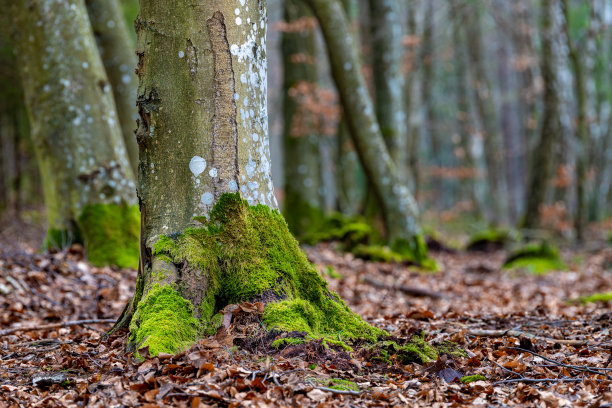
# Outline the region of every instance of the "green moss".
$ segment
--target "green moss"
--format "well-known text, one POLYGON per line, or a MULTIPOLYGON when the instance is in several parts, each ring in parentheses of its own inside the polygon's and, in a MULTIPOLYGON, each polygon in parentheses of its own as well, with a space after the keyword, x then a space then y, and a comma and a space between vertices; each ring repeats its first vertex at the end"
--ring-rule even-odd
POLYGON ((425 269, 434 271, 440 269, 434 259, 429 258, 427 247, 424 237, 421 235, 416 235, 411 240, 399 239, 392 243, 391 248, 394 252, 402 256, 403 260, 420 266, 425 269))
POLYGON ((490 245, 496 246, 500 248, 504 247, 506 244, 520 240, 520 233, 514 230, 492 228, 479 231, 473 234, 470 238, 466 248, 468 250, 474 250, 485 249, 490 245))
MULTIPOLYGON (((336 339, 340 342, 361 338, 373 341, 387 333, 368 324, 350 310, 342 300, 328 289, 326 283, 306 257, 291 234, 281 214, 264 205, 250 206, 236 194, 223 194, 210 213, 210 221, 199 220, 204 224, 201 228, 191 228, 173 237, 161 236, 154 245, 153 256, 157 258, 170 259, 177 268, 187 265, 200 271, 207 283, 206 294, 200 305, 196 305, 200 314, 201 332, 212 332, 219 322, 214 320, 218 311, 227 305, 256 300, 262 297, 268 301, 263 314, 263 321, 268 329, 305 332, 312 338, 336 339)), ((135 324, 132 328, 138 341, 143 341, 142 328, 135 324)), ((183 288, 177 288, 176 296, 182 299, 183 288)), ((173 331, 164 331, 151 334, 165 336, 173 331)), ((164 350, 183 344, 168 343, 164 350)), ((186 343, 191 336, 182 336, 186 343)), ((186 315, 179 320, 186 321, 186 315)))
POLYGON ((327 265, 325 268, 325 274, 331 278, 334 279, 342 279, 343 277, 344 276, 335 269, 335 268, 330 265, 327 265))
POLYGON ((168 353, 174 353, 182 350, 192 345, 198 338, 200 326, 199 321, 193 317, 193 308, 190 302, 186 300, 175 290, 169 286, 155 286, 147 294, 138 304, 130 325, 131 338, 130 342, 136 344, 137 349, 148 346, 150 355, 156 355, 161 352, 168 353))
POLYGON ((88 259, 94 266, 111 265, 134 268, 138 267, 139 245, 139 233, 140 219, 138 207, 113 204, 94 204, 85 206, 78 219, 78 225, 81 232, 87 253, 88 259))
POLYGON ((305 340, 301 338, 297 338, 288 337, 284 338, 281 338, 274 341, 271 344, 272 347, 278 349, 286 346, 300 344, 304 344, 305 340))
POLYGON ((451 355, 455 357, 469 357, 467 352, 455 343, 450 341, 445 341, 440 344, 434 346, 439 354, 447 354, 451 355))
POLYGON ((530 243, 512 252, 506 260, 503 267, 507 269, 523 268, 534 274, 544 274, 553 270, 563 270, 567 269, 567 265, 562 260, 557 249, 546 242, 541 243, 530 243))
POLYGON ((606 302, 612 301, 612 292, 606 292, 602 293, 597 293, 587 296, 580 297, 576 300, 583 304, 591 303, 606 302))
POLYGON ((358 391, 361 389, 354 382, 347 380, 335 378, 331 378, 323 379, 312 377, 308 377, 305 379, 307 382, 311 382, 321 386, 338 390, 354 391, 358 391))
POLYGON ((62 250, 67 248, 74 243, 83 243, 79 233, 67 230, 52 228, 48 228, 42 247, 43 250, 62 250))
POLYGON ((465 376, 460 379, 461 382, 465 384, 466 384, 477 381, 486 381, 487 379, 485 376, 481 375, 471 375, 469 376, 465 376))
POLYGON ((381 360, 391 364, 391 357, 393 356, 405 364, 414 362, 423 363, 434 361, 437 359, 439 354, 435 347, 431 346, 425 341, 423 331, 421 334, 412 336, 409 341, 400 346, 397 342, 390 340, 384 340, 376 343, 369 347, 376 353, 372 358, 381 360))

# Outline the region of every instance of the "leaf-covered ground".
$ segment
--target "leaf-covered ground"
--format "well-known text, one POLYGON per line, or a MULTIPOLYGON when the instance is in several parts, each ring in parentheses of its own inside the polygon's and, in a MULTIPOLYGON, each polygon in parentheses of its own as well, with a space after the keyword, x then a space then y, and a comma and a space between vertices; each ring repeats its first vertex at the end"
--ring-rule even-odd
POLYGON ((437 344, 447 339, 462 346, 470 357, 441 356, 435 363, 406 365, 392 358, 390 365, 359 349, 351 353, 326 347, 320 342, 289 346, 279 351, 270 350, 270 339, 259 323, 261 304, 245 304, 224 309, 229 327, 178 356, 159 356, 137 364, 130 354, 124 355, 125 331, 104 340, 104 335, 129 298, 135 284, 135 271, 92 267, 83 260, 82 249, 77 246, 56 254, 36 254, 6 233, 0 233, 0 406, 100 406, 179 406, 190 407, 221 406, 503 406, 580 406, 597 407, 612 406, 612 322, 611 301, 583 305, 568 300, 593 293, 612 291, 612 249, 603 245, 591 250, 567 250, 562 253, 571 270, 540 276, 500 269, 505 252, 465 253, 433 252, 442 269, 440 273, 419 273, 401 265, 366 262, 335 251, 329 243, 307 249, 307 254, 342 298, 367 320, 401 338, 424 329, 427 340, 437 344), (478 374, 477 381, 462 383, 459 378, 478 374), (65 322, 78 322, 63 328, 65 322))

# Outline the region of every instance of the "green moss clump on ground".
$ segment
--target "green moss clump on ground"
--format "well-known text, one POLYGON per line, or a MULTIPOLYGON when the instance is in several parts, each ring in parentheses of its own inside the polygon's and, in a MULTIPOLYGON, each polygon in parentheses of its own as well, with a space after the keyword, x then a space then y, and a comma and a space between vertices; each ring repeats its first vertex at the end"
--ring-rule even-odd
MULTIPOLYGON (((263 300, 267 302, 263 315, 263 321, 268 329, 303 332, 314 338, 331 338, 343 341, 362 338, 373 342, 387 333, 368 324, 360 317, 351 311, 337 295, 329 291, 326 283, 308 260, 289 231, 287 225, 279 212, 263 205, 250 206, 236 194, 225 193, 221 196, 211 212, 209 221, 200 220, 204 225, 200 228, 191 228, 173 237, 163 236, 155 243, 153 254, 154 258, 170 259, 177 268, 186 266, 192 270, 200 270, 207 286, 205 297, 197 307, 200 315, 200 333, 206 332, 215 314, 226 305, 250 301, 263 300)), ((138 305, 138 316, 133 319, 141 322, 131 326, 132 335, 131 340, 139 347, 143 339, 141 323, 154 320, 138 305)), ((179 283, 176 294, 185 298, 189 288, 181 288, 179 283)), ((162 331, 154 334, 160 337, 175 336, 171 331, 162 331)))
POLYGON ((567 269, 567 265, 562 260, 559 254, 559 250, 546 242, 541 243, 530 243, 512 252, 507 258, 503 267, 507 269, 523 268, 534 274, 544 274, 553 270, 563 270, 567 269))
POLYGON ((357 257, 368 260, 384 262, 404 262, 417 265, 429 270, 437 270, 437 265, 427 254, 427 247, 421 235, 410 241, 404 240, 397 240, 390 246, 385 246, 379 232, 369 224, 365 218, 361 216, 346 217, 339 213, 334 213, 322 219, 319 218, 303 235, 299 237, 302 242, 311 245, 321 242, 334 241, 339 242, 343 251, 352 253, 357 257))
POLYGON ((517 241, 520 239, 520 234, 516 231, 505 229, 488 228, 477 232, 471 236, 466 247, 468 251, 472 250, 476 251, 481 250, 501 249, 509 243, 517 241))
POLYGON ((281 338, 276 340, 271 343, 271 347, 278 349, 286 346, 293 345, 302 344, 306 341, 304 339, 298 338, 287 337, 285 338, 281 338))
POLYGON ((78 225, 81 232, 87 253, 88 260, 95 266, 110 265, 115 265, 122 268, 124 267, 137 268, 139 256, 139 236, 140 218, 138 206, 132 206, 112 204, 92 204, 84 207, 78 219, 78 225))
POLYGON ((591 303, 606 302, 612 301, 612 292, 605 292, 603 293, 597 293, 587 296, 583 296, 578 298, 577 301, 583 304, 591 303))
POLYGON ((149 345, 149 353, 154 356, 161 352, 168 353, 174 353, 182 350, 190 346, 198 339, 200 323, 193 315, 193 308, 190 302, 184 299, 176 290, 169 286, 155 286, 139 302, 129 329, 132 334, 137 333, 134 340, 139 349, 149 345))
POLYGON ((62 250, 67 248, 74 243, 82 243, 82 239, 78 233, 73 233, 72 231, 56 229, 57 228, 48 228, 42 247, 43 250, 62 250))
POLYGON ((353 391, 361 391, 358 385, 353 382, 348 380, 333 378, 322 379, 311 377, 307 377, 305 380, 316 384, 320 386, 338 390, 353 391))
POLYGON ((466 384, 477 381, 486 381, 487 379, 485 376, 481 375, 471 375, 469 376, 465 376, 460 379, 461 382, 465 384, 466 384))

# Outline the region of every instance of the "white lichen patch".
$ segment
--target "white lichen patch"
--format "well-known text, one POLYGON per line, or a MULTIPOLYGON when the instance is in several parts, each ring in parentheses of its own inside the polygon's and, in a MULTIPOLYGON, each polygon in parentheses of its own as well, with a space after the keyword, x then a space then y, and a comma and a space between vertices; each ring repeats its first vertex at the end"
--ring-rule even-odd
POLYGON ((195 156, 190 160, 189 167, 189 168, 192 173, 195 177, 198 177, 206 168, 206 160, 203 158, 199 156, 195 156))

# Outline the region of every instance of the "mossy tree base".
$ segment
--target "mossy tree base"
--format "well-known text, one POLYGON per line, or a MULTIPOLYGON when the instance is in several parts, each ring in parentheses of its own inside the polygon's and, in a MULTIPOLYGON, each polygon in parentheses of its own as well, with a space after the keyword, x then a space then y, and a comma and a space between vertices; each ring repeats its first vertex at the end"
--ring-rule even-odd
POLYGON ((328 289, 326 283, 310 263, 289 231, 281 213, 264 205, 250 206, 236 194, 227 193, 222 195, 207 219, 200 219, 202 227, 188 229, 179 235, 158 237, 145 264, 131 309, 130 338, 128 348, 133 350, 148 346, 150 355, 179 352, 203 337, 213 333, 221 324, 221 315, 216 313, 227 305, 248 301, 260 301, 266 304, 262 319, 267 329, 304 332, 314 338, 326 337, 345 340, 364 338, 372 343, 387 333, 368 324, 350 310, 339 297, 328 289))
POLYGON ((116 204, 86 204, 71 229, 61 229, 49 228, 42 249, 63 249, 74 243, 84 244, 88 260, 94 266, 114 265, 123 268, 134 268, 138 267, 139 245, 139 233, 140 217, 138 207, 134 205, 116 204))

